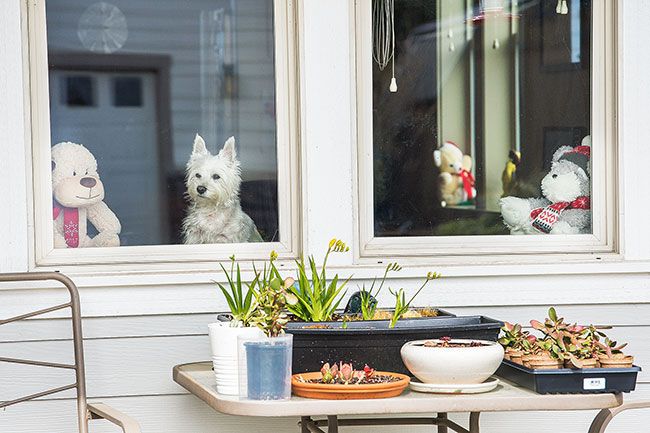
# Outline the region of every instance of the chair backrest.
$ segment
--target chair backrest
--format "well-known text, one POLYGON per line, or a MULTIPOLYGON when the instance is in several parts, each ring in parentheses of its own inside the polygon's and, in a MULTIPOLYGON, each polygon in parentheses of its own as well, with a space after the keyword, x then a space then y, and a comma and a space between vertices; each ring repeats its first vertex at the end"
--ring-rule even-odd
POLYGON ((79 433, 88 433, 87 417, 88 411, 86 396, 86 390, 82 332, 79 295, 77 288, 70 278, 57 272, 41 272, 37 273, 10 273, 0 274, 0 283, 11 282, 57 281, 69 290, 70 302, 30 312, 6 319, 0 319, 0 326, 59 310, 70 308, 72 324, 74 355, 74 364, 63 364, 24 359, 8 358, 0 357, 0 362, 14 363, 54 368, 75 370, 76 382, 72 384, 43 391, 8 401, 0 401, 0 409, 8 406, 71 389, 76 388, 77 400, 79 433))

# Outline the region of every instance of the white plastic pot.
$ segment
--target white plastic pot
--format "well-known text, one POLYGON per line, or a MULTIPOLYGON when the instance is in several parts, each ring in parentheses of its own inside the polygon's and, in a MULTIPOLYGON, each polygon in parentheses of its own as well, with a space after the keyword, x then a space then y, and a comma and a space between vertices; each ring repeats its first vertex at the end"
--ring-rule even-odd
POLYGON ((258 338, 264 335, 262 331, 256 327, 231 327, 229 322, 218 322, 208 324, 214 372, 219 392, 234 395, 238 394, 239 369, 238 352, 238 337, 258 338))

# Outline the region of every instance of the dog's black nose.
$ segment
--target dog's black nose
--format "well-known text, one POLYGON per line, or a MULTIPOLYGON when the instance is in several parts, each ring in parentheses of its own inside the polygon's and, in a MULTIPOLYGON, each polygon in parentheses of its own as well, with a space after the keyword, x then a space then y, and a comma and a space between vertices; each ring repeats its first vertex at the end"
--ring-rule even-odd
POLYGON ((196 188, 198 193, 202 195, 203 194, 207 191, 207 188, 204 186, 199 186, 196 188))
POLYGON ((97 181, 93 178, 89 177, 85 177, 81 179, 80 180, 80 184, 85 187, 87 188, 91 188, 95 186, 97 183, 97 181))

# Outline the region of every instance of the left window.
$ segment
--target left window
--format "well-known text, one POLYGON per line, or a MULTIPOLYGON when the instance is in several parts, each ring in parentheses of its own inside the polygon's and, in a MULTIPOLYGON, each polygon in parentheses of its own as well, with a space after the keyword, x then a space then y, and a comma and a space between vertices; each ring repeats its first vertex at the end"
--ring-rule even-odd
POLYGON ((186 244, 213 245, 215 251, 232 252, 233 242, 252 255, 272 247, 288 253, 292 251, 295 200, 288 182, 296 166, 291 156, 295 142, 291 80, 293 57, 293 6, 290 0, 195 0, 180 2, 172 0, 49 0, 30 3, 32 134, 35 188, 34 213, 37 262, 49 263, 59 250, 86 250, 75 257, 99 254, 98 249, 113 248, 100 254, 118 257, 123 247, 150 247, 150 259, 184 251, 168 247, 186 244))

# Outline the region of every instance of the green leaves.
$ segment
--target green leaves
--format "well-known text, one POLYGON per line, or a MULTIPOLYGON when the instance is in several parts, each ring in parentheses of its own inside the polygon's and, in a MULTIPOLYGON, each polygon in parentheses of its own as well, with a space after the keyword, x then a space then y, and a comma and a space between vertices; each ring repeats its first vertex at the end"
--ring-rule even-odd
POLYGON ((231 266, 230 271, 227 271, 223 264, 219 264, 227 280, 227 287, 218 282, 215 282, 224 296, 229 307, 231 313, 236 321, 241 323, 246 327, 249 323, 250 316, 254 306, 253 300, 255 292, 255 288, 257 279, 251 284, 243 284, 239 263, 236 267, 236 273, 234 272, 235 266, 235 257, 231 255, 231 266), (246 290, 242 287, 246 285, 246 290))
POLYGON ((338 274, 328 283, 326 272, 327 260, 331 252, 346 252, 350 249, 344 242, 332 238, 320 271, 313 256, 309 256, 306 264, 303 256, 296 262, 298 274, 297 286, 292 286, 289 290, 299 301, 294 305, 288 305, 288 310, 302 320, 310 322, 330 321, 345 294, 344 289, 351 277, 340 283, 338 274))
POLYGON ((441 274, 433 272, 428 272, 422 285, 410 299, 407 303, 405 299, 405 293, 403 289, 400 289, 396 291, 389 289, 395 298, 395 305, 392 317, 390 323, 390 328, 394 328, 396 325, 398 320, 409 310, 410 306, 414 300, 430 281, 441 278, 441 274))

